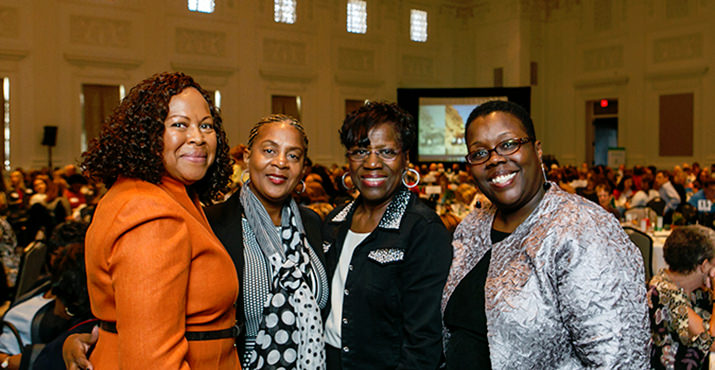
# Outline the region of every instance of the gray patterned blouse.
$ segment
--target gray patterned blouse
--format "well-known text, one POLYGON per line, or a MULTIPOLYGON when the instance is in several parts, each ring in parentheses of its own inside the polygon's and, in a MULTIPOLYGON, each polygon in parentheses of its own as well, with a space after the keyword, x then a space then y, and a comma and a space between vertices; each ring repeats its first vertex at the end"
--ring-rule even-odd
MULTIPOLYGON (((567 193, 553 183, 536 209, 509 237, 492 246, 490 232, 496 208, 477 209, 468 215, 456 229, 453 243, 454 256, 442 303, 443 312, 454 289, 491 247, 492 253, 485 288, 485 303, 491 363, 495 369, 556 369, 603 368, 641 369, 648 367, 650 338, 643 259, 638 249, 631 242, 615 218, 597 205, 577 195, 567 193)), ((445 340, 448 346, 449 334, 445 328, 445 340)))

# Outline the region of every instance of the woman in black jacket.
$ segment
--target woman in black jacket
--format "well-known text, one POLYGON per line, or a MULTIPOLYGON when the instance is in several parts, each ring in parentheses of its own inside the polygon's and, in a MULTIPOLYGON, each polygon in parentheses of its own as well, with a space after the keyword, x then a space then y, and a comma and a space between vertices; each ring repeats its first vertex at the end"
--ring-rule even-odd
POLYGON ((416 185, 419 180, 408 180, 408 151, 414 142, 416 133, 413 119, 395 104, 368 103, 347 117, 340 131, 341 141, 345 147, 352 181, 361 193, 358 199, 333 211, 326 219, 323 232, 327 263, 331 276, 331 304, 326 326, 326 349, 329 369, 436 369, 441 353, 441 328, 440 297, 450 266, 452 254, 450 236, 437 214, 421 202, 408 188, 416 185))

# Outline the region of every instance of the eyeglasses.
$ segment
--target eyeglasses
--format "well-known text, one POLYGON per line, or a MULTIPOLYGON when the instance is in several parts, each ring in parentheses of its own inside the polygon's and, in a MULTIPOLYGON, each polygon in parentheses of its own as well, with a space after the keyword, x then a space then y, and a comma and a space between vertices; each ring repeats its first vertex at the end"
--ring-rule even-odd
POLYGON ((362 148, 351 150, 346 153, 346 157, 350 160, 354 162, 361 162, 368 158, 370 154, 374 153, 383 161, 390 161, 395 159, 400 153, 400 151, 395 149, 389 148, 385 148, 370 150, 362 148))
POLYGON ((491 156, 492 152, 496 152, 499 156, 507 156, 513 154, 519 150, 520 146, 534 140, 531 138, 513 138, 500 142, 492 149, 480 148, 470 153, 465 156, 466 161, 471 165, 478 165, 487 162, 491 156))

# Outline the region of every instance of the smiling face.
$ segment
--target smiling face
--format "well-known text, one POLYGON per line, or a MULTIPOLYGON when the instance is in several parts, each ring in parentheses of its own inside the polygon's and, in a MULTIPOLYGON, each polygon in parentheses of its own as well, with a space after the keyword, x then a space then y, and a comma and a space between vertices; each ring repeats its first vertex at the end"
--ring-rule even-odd
POLYGON ((33 183, 33 187, 36 193, 41 194, 45 194, 47 190, 47 185, 44 180, 37 178, 39 179, 35 179, 33 183))
POLYGON ((250 187, 258 198, 266 207, 282 205, 296 187, 303 174, 306 149, 304 143, 304 139, 300 131, 287 121, 267 123, 261 126, 245 157, 251 180, 250 187))
POLYGON ((202 95, 194 88, 187 88, 178 94, 173 96, 169 103, 169 113, 164 121, 163 148, 163 163, 168 175, 186 185, 190 185, 202 179, 214 161, 217 147, 217 138, 208 104, 202 95))
MULTIPOLYGON (((543 192, 543 175, 539 159, 542 154, 540 141, 534 141, 523 144, 514 154, 502 156, 493 151, 485 163, 470 166, 470 171, 479 188, 502 213, 511 213, 519 210, 527 206, 535 206, 541 198, 537 196, 543 192)), ((469 153, 480 149, 492 149, 505 140, 529 137, 523 126, 514 115, 496 110, 484 116, 476 117, 469 126, 466 134, 469 153)))
POLYGON ((365 147, 354 146, 348 149, 349 152, 358 149, 365 149, 372 152, 363 161, 355 161, 348 159, 351 180, 360 192, 364 202, 370 204, 382 204, 390 201, 401 181, 401 177, 407 163, 408 153, 400 150, 400 142, 392 123, 383 123, 373 127, 368 133, 369 145, 365 147), (394 159, 386 160, 379 157, 376 152, 382 149, 391 149, 399 153, 394 159))
POLYGON ((23 178, 23 174, 19 171, 12 171, 10 175, 10 181, 12 186, 14 187, 18 187, 22 184, 23 178))

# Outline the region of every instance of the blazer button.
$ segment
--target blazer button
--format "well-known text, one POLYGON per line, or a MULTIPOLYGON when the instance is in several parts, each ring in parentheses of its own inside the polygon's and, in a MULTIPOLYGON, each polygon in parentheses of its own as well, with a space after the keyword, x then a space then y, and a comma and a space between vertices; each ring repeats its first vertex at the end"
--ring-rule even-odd
POLYGON ((348 324, 348 320, 347 318, 343 318, 342 322, 343 322, 344 325, 347 325, 348 324))
POLYGON ((344 290, 344 295, 347 296, 349 295, 349 290, 347 289, 344 290))
POLYGON ((349 271, 353 271, 354 268, 352 264, 350 265, 349 266, 349 271))
POLYGON ((344 346, 343 348, 343 352, 347 352, 345 353, 349 352, 349 348, 348 346, 344 346))

